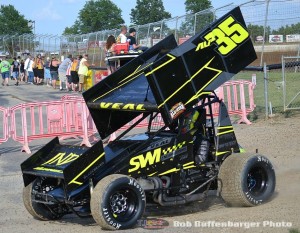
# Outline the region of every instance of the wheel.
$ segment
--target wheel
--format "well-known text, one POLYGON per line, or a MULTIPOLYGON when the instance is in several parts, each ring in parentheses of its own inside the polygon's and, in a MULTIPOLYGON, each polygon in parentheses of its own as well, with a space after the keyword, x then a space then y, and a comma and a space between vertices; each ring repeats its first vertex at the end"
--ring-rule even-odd
POLYGON ((61 209, 59 205, 53 204, 45 205, 47 204, 37 202, 35 201, 36 195, 32 193, 35 191, 44 193, 49 190, 53 190, 53 186, 50 182, 46 182, 49 180, 42 178, 37 178, 31 183, 27 186, 23 188, 23 202, 26 209, 33 217, 39 220, 47 221, 48 220, 55 220, 59 219, 64 215, 58 210, 61 209))
POLYGON ((136 180, 127 176, 118 174, 114 174, 106 177, 99 181, 92 193, 91 198, 91 212, 93 217, 98 224, 104 229, 108 230, 127 229, 132 227, 137 224, 137 220, 141 218, 144 212, 146 204, 146 197, 144 191, 136 180))
POLYGON ((221 195, 225 202, 230 206, 253 206, 261 204, 269 200, 273 193, 275 188, 276 180, 274 169, 270 161, 265 156, 260 155, 234 154, 227 157, 222 164, 219 173, 219 184, 221 195))

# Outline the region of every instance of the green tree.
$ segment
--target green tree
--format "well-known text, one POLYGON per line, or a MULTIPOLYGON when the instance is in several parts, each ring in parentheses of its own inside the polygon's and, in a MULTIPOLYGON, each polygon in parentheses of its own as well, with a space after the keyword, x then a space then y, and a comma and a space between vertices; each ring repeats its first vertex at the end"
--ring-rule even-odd
POLYGON ((196 13, 201 11, 204 10, 208 9, 212 7, 211 2, 210 0, 186 0, 185 3, 185 8, 187 13, 196 13))
POLYGON ((285 35, 296 34, 300 34, 300 23, 298 23, 289 25, 283 26, 279 27, 281 28, 275 29, 271 32, 273 33, 271 34, 280 34, 285 35))
POLYGON ((13 5, 1 5, 0 10, 0 34, 5 35, 21 34, 30 33, 32 32, 30 27, 28 25, 28 20, 15 9, 13 5))
MULTIPOLYGON (((3 35, 0 42, 0 50, 3 52, 8 52, 12 56, 16 56, 18 52, 22 52, 25 48, 21 48, 20 40, 19 35, 32 33, 32 29, 28 25, 28 20, 15 9, 13 5, 0 5, 0 34, 3 35)), ((30 47, 34 47, 34 43, 33 38, 26 43, 26 48, 30 47)))
POLYGON ((210 0, 186 0, 185 3, 185 9, 187 14, 185 22, 181 24, 180 31, 181 31, 183 35, 190 35, 194 33, 200 32, 203 28, 213 21, 214 16, 212 11, 208 10, 212 7, 210 0), (190 14, 196 14, 196 16, 192 15, 190 14))
POLYGON ((124 24, 124 21, 121 16, 121 9, 116 6, 111 0, 92 0, 88 1, 80 11, 78 17, 73 26, 65 28, 63 34, 82 34, 99 31, 104 30, 112 29, 120 27, 121 24, 124 24))
POLYGON ((149 23, 160 21, 171 17, 171 14, 165 10, 162 0, 137 0, 135 8, 131 9, 131 13, 130 14, 131 18, 131 22, 138 25, 143 25, 149 23))

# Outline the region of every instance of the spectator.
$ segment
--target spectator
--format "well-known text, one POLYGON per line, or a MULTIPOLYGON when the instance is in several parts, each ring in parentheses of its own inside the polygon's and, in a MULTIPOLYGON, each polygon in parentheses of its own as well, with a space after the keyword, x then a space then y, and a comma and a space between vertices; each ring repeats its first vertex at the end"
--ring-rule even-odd
POLYGON ((105 52, 106 50, 106 62, 108 74, 109 75, 114 72, 116 71, 117 67, 117 61, 111 61, 110 62, 109 57, 114 55, 114 47, 116 43, 115 37, 112 35, 110 35, 107 40, 106 43, 105 52))
POLYGON ((136 30, 134 28, 130 28, 129 32, 130 34, 127 39, 129 40, 129 50, 140 50, 144 51, 148 49, 149 48, 144 46, 138 45, 137 46, 136 39, 136 30))
POLYGON ((2 82, 2 86, 7 85, 5 86, 9 86, 8 83, 9 76, 10 70, 10 64, 6 59, 6 57, 4 57, 0 64, 1 73, 3 81, 2 82))
POLYGON ((33 69, 34 67, 34 74, 35 80, 34 80, 36 85, 41 85, 43 84, 44 76, 44 63, 40 54, 38 54, 34 62, 33 69))
POLYGON ((14 56, 13 61, 11 65, 12 75, 14 80, 16 80, 16 81, 15 85, 18 86, 19 82, 20 67, 20 63, 18 62, 16 56, 15 58, 14 56))
POLYGON ((33 68, 34 62, 31 56, 29 56, 29 60, 26 67, 27 67, 28 81, 29 84, 34 84, 34 73, 33 68))
POLYGON ((117 38, 116 41, 118 43, 126 43, 127 41, 126 32, 127 34, 127 28, 126 26, 122 26, 121 28, 121 32, 117 38))
POLYGON ((84 54, 84 55, 80 62, 79 67, 78 73, 79 77, 79 92, 82 92, 83 90, 83 86, 84 82, 87 77, 88 71, 89 66, 90 66, 87 60, 88 58, 88 54, 84 54))
POLYGON ((27 59, 26 59, 24 64, 25 72, 25 82, 28 82, 28 74, 29 62, 31 59, 31 55, 28 55, 27 59))
POLYGON ((72 55, 68 55, 68 57, 62 61, 62 62, 59 66, 58 70, 60 83, 60 91, 64 90, 63 89, 63 83, 64 85, 64 82, 67 89, 66 81, 67 77, 66 76, 67 69, 70 63, 71 65, 72 61, 71 62, 72 55))
POLYGON ((50 66, 50 59, 51 58, 47 57, 44 65, 44 72, 45 70, 44 74, 46 81, 47 86, 50 87, 51 87, 51 81, 50 66))
POLYGON ((82 56, 80 55, 76 57, 78 58, 76 59, 74 59, 71 65, 71 70, 72 88, 73 91, 76 91, 79 80, 78 72, 80 61, 82 58, 82 56))
POLYGON ((55 57, 54 56, 51 60, 49 66, 50 64, 50 72, 52 84, 52 86, 55 90, 56 88, 56 83, 58 79, 58 72, 59 62, 57 58, 55 57))
POLYGON ((20 81, 26 82, 25 81, 25 66, 23 58, 20 62, 20 81))
POLYGON ((68 66, 66 73, 67 85, 67 89, 68 91, 72 91, 72 87, 71 89, 72 84, 71 69, 71 65, 73 62, 73 58, 71 58, 71 62, 72 61, 68 66))

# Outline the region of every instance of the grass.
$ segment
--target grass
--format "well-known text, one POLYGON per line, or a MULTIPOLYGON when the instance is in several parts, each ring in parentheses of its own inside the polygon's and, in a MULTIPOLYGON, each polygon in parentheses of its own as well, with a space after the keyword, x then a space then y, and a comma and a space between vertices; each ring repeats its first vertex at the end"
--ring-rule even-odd
POLYGON ((300 233, 300 230, 298 229, 291 229, 290 228, 289 233, 300 233))
MULTIPOLYGON (((281 114, 285 117, 290 117, 292 113, 292 110, 284 111, 282 74, 281 70, 268 72, 268 106, 270 109, 270 102, 271 102, 273 114, 281 114)), ((250 117, 254 118, 254 120, 261 116, 265 114, 265 99, 264 76, 263 72, 247 72, 239 72, 233 79, 236 80, 241 79, 251 81, 252 79, 252 74, 256 73, 256 86, 254 90, 254 96, 256 107, 255 112, 252 113, 250 117)), ((299 69, 296 73, 294 68, 290 68, 286 73, 286 102, 289 103, 292 99, 300 90, 300 74, 299 69)), ((288 106, 291 107, 300 108, 300 95, 288 106)))

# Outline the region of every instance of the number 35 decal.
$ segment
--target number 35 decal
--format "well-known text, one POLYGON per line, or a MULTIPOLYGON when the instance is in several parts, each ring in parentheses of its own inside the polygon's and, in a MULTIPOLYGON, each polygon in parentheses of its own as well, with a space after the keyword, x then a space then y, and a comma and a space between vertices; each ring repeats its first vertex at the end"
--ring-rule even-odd
POLYGON ((236 48, 238 44, 242 43, 244 41, 248 38, 249 34, 240 24, 236 22, 234 18, 231 16, 229 17, 210 32, 206 35, 203 37, 208 41, 199 43, 196 49, 196 51, 197 51, 204 48, 209 46, 210 44, 214 42, 218 44, 219 46, 218 50, 222 55, 226 55, 236 48))

